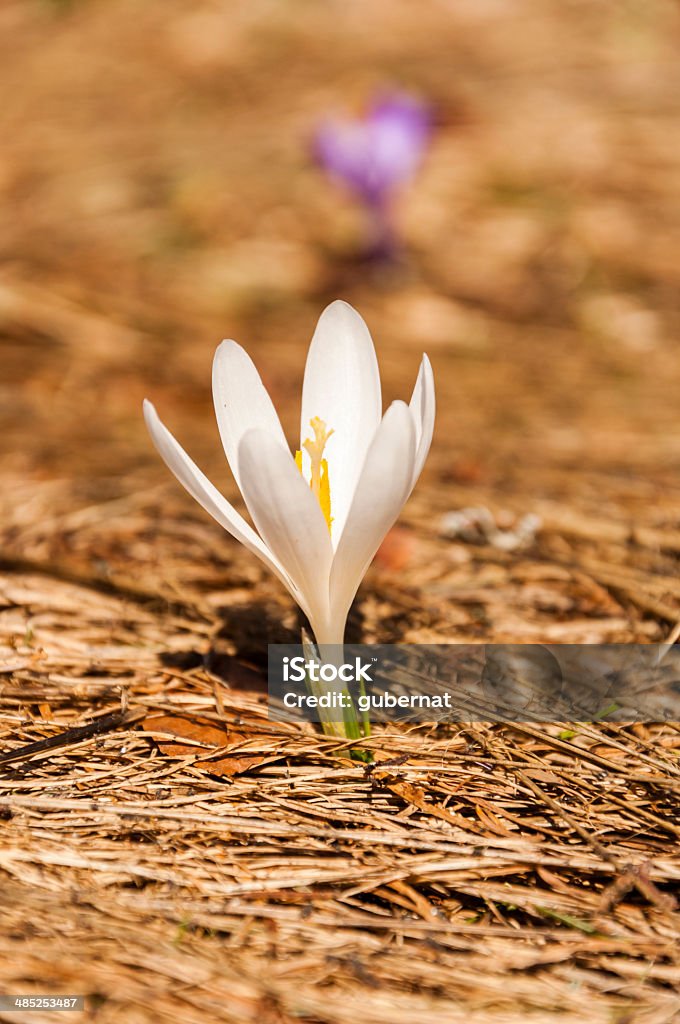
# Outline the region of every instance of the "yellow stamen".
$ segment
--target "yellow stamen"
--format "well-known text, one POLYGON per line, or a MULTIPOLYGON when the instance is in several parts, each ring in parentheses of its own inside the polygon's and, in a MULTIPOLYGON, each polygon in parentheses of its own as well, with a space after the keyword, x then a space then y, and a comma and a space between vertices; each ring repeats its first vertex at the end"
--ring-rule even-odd
POLYGON ((327 459, 321 459, 321 473, 320 477, 318 498, 320 506, 330 532, 332 522, 331 511, 330 488, 327 459))
MULTIPOLYGON (((331 516, 330 486, 327 460, 322 457, 325 446, 330 436, 334 433, 333 429, 327 431, 325 422, 318 417, 313 417, 310 422, 315 438, 307 438, 303 443, 303 447, 307 452, 310 458, 311 467, 310 478, 310 487, 318 501, 330 532, 333 520, 331 516)), ((298 450, 295 456, 295 462, 300 472, 302 472, 302 452, 298 450)))

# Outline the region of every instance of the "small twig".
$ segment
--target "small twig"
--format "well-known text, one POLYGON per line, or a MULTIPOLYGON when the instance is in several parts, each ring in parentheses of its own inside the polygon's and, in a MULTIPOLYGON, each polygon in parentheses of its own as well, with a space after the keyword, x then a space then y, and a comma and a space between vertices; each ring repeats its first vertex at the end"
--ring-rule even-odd
POLYGON ((547 793, 520 768, 515 768, 514 772, 531 791, 544 803, 551 807, 593 850, 596 854, 619 870, 620 866, 617 858, 605 847, 567 811, 563 808, 561 804, 547 793))
POLYGON ((27 759, 38 753, 59 749, 116 729, 134 722, 148 713, 146 708, 139 708, 132 711, 126 711, 124 706, 122 710, 107 714, 86 725, 71 728, 51 737, 23 745, 17 749, 0 755, 0 764, 8 763, 27 759))
POLYGON ((648 876, 646 863, 634 865, 620 863, 617 857, 598 840, 555 800, 519 768, 514 772, 541 800, 549 806, 592 848, 594 852, 615 869, 617 876, 603 894, 601 905, 601 911, 606 908, 611 909, 629 890, 635 888, 649 902, 665 913, 672 913, 677 905, 674 898, 661 892, 648 876))
POLYGON ((673 896, 662 893, 654 883, 648 878, 648 861, 637 865, 630 865, 603 890, 598 910, 599 915, 608 913, 633 889, 637 889, 646 899, 660 910, 667 913, 672 912, 677 908, 677 902, 673 896))

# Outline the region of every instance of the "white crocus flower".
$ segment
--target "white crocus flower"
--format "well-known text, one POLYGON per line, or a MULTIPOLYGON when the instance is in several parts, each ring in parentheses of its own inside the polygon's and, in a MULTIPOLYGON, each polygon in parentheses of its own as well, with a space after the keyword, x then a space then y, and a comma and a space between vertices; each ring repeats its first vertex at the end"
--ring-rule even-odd
POLYGON ((410 404, 396 400, 382 416, 380 377, 374 347, 363 318, 347 303, 336 300, 321 315, 308 353, 303 384, 300 447, 294 459, 288 446, 276 411, 253 363, 243 348, 231 340, 221 342, 213 362, 213 397, 222 444, 253 523, 254 529, 210 482, 164 426, 150 401, 144 403, 145 420, 157 450, 183 486, 219 524, 263 561, 276 574, 308 618, 318 646, 342 644, 348 611, 361 581, 384 536, 395 521, 419 477, 431 444, 435 411, 434 383, 430 362, 424 354, 410 404))

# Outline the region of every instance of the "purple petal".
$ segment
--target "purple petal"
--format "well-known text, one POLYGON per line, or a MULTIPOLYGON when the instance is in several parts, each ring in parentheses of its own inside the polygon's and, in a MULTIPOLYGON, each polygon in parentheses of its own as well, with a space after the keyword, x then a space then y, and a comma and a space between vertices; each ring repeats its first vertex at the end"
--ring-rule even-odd
POLYGON ((340 180, 365 198, 370 199, 373 191, 372 180, 371 159, 372 143, 367 125, 359 121, 329 119, 318 127, 315 139, 315 153, 319 162, 330 175, 340 180))
POLYGON ((381 125, 387 124, 391 127, 398 126, 404 134, 410 136, 411 140, 423 146, 428 141, 432 124, 431 111, 423 102, 408 94, 404 93, 384 95, 380 98, 375 100, 370 109, 367 118, 370 123, 381 125))
POLYGON ((405 94, 390 94, 376 100, 364 118, 355 120, 345 119, 327 120, 316 130, 315 153, 322 166, 334 177, 340 180, 371 205, 382 205, 392 190, 410 179, 418 167, 429 139, 431 123, 428 109, 413 97, 405 94))

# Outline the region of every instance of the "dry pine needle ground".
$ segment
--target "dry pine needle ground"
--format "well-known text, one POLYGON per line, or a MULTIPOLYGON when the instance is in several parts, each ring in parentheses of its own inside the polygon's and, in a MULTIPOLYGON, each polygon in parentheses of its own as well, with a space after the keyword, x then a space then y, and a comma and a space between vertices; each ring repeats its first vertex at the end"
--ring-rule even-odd
MULTIPOLYGON (((267 722, 262 667, 247 642, 247 609, 257 617, 262 581, 241 577, 242 651, 234 638, 227 592, 214 588, 223 572, 235 580, 253 568, 247 557, 204 523, 165 506, 171 529, 154 544, 179 577, 190 574, 186 538, 218 540, 193 599, 173 598, 167 577, 145 566, 145 593, 124 578, 114 550, 135 544, 154 498, 140 498, 138 507, 90 506, 78 543, 93 550, 103 528, 111 545, 106 580, 71 558, 75 583, 40 558, 69 544, 56 515, 52 532, 15 529, 0 584, 2 747, 0 871, 3 877, 2 975, 5 992, 58 991, 88 994, 89 1020, 353 1021, 464 1021, 565 1020, 670 1022, 679 1011, 677 886, 679 881, 677 797, 679 733, 675 724, 577 726, 567 739, 562 726, 393 727, 377 730, 375 767, 357 766, 334 744, 303 728, 267 722), (186 744, 175 751, 161 724, 179 716, 215 729, 222 746, 209 752, 186 744)), ((371 593, 387 587, 395 613, 404 597, 394 575, 383 569, 359 603, 370 626, 371 593)), ((499 588, 510 587, 517 568, 500 555, 492 582, 476 594, 492 610, 499 588)), ((283 624, 292 613, 273 584, 269 609, 283 624)), ((552 543, 548 533, 521 562, 538 566, 552 543)), ((58 509, 58 496, 50 486, 44 497, 58 509)), ((569 589, 559 573, 552 587, 569 589)), ((598 620, 606 634, 613 616, 598 620)))

